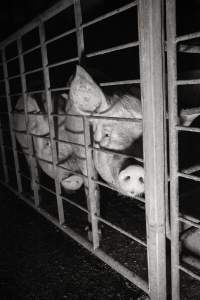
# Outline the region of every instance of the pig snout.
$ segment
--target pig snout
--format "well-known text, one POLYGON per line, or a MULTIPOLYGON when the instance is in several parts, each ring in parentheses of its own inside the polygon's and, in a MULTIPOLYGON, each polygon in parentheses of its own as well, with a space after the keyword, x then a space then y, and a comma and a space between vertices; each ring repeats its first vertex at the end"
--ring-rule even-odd
POLYGON ((130 165, 125 168, 126 169, 121 170, 118 177, 120 188, 127 193, 133 195, 131 196, 135 196, 140 195, 144 193, 144 168, 138 165, 130 165))

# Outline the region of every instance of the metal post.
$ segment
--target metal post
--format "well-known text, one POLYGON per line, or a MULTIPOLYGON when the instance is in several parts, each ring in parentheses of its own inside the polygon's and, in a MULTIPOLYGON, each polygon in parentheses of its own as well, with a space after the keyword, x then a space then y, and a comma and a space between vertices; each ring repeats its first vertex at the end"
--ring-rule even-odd
POLYGON ((41 47, 42 61, 44 79, 45 91, 45 95, 47 103, 48 118, 49 126, 50 138, 52 155, 52 159, 54 174, 56 193, 57 204, 60 224, 63 224, 65 221, 65 219, 63 207, 63 201, 61 195, 61 189, 59 176, 58 172, 59 172, 57 165, 58 164, 58 160, 56 146, 55 135, 54 120, 52 114, 53 112, 51 95, 50 86, 50 80, 49 75, 48 64, 47 51, 45 43, 45 31, 43 22, 41 21, 40 25, 39 26, 39 31, 41 47))
POLYGON ((22 184, 20 174, 20 170, 19 165, 18 156, 16 148, 16 140, 14 130, 13 118, 12 111, 12 106, 11 102, 10 89, 8 77, 8 72, 6 60, 5 49, 3 49, 2 52, 2 57, 3 67, 5 82, 6 93, 8 109, 9 122, 10 128, 11 137, 13 152, 15 167, 17 182, 18 190, 21 194, 22 192, 22 184))
POLYGON ((179 197, 178 162, 178 135, 176 127, 177 123, 177 88, 176 84, 177 72, 176 49, 176 6, 174 0, 167 0, 166 3, 167 36, 167 52, 168 74, 168 94, 169 116, 169 135, 170 157, 170 202, 171 224, 171 268, 172 276, 171 274, 172 286, 172 300, 180 300, 180 275, 178 267, 179 263, 179 223, 178 219, 179 213, 179 197))
POLYGON ((9 181, 8 171, 7 166, 7 161, 5 152, 4 143, 3 130, 2 125, 2 121, 0 117, 0 139, 1 155, 3 167, 4 177, 5 183, 8 183, 9 181))
POLYGON ((139 22, 140 50, 141 94, 142 92, 143 116, 143 140, 144 150, 145 172, 145 189, 146 211, 148 262, 149 288, 149 295, 152 300, 162 300, 166 299, 166 257, 165 216, 165 167, 164 124, 164 97, 163 74, 163 68, 164 48, 162 24, 163 12, 162 1, 158 0, 139 0, 138 4, 139 22))
MULTIPOLYGON (((95 183, 91 178, 95 179, 97 176, 97 174, 92 163, 92 151, 89 147, 91 144, 90 131, 88 118, 84 116, 84 129, 85 143, 86 161, 87 165, 88 187, 87 200, 89 212, 89 221, 91 221, 92 229, 92 238, 94 250, 99 247, 98 221, 97 217, 100 213, 100 197, 98 184, 95 183)), ((81 8, 80 0, 74 0, 74 7, 76 27, 77 42, 79 62, 81 61, 82 56, 84 52, 84 42, 83 29, 80 27, 82 23, 82 19, 81 8)))
POLYGON ((28 113, 27 100, 28 96, 26 92, 27 89, 26 84, 26 78, 24 74, 25 73, 24 62, 22 51, 22 44, 21 39, 18 39, 17 42, 18 51, 19 59, 19 63, 21 79, 22 90, 24 109, 24 116, 25 120, 27 137, 30 162, 31 171, 31 175, 32 185, 34 193, 34 197, 35 205, 39 207, 39 200, 40 202, 39 195, 39 187, 37 181, 39 181, 38 176, 37 162, 34 156, 33 143, 33 141, 29 131, 28 124, 28 113))

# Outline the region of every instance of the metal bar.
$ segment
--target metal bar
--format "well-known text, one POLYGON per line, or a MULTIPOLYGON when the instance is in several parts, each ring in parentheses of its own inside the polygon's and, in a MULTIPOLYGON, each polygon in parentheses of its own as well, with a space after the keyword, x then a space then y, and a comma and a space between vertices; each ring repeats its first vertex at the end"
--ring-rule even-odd
POLYGON ((143 110, 143 140, 144 150, 145 172, 145 190, 146 212, 147 236, 148 270, 149 279, 150 299, 155 300, 166 299, 166 249, 165 226, 165 167, 164 124, 165 120, 164 115, 164 102, 163 70, 164 48, 163 25, 163 1, 157 0, 138 0, 138 7, 139 30, 140 44, 140 69, 141 87, 143 110))
MULTIPOLYGON (((196 228, 200 229, 200 224, 199 224, 195 222, 185 218, 186 217, 179 217, 179 221, 181 221, 181 222, 189 225, 196 228)), ((200 220, 198 220, 199 223, 200 221, 200 220)), ((196 219, 195 220, 197 221, 196 219)))
POLYGON ((89 251, 108 265, 117 272, 119 273, 131 282, 148 294, 149 291, 148 288, 146 281, 132 272, 124 266, 112 258, 103 251, 99 249, 94 250, 92 245, 86 240, 67 226, 65 225, 60 224, 57 219, 52 216, 47 212, 43 209, 39 207, 35 207, 35 206, 28 198, 16 191, 10 186, 6 184, 2 181, 0 179, 0 183, 6 187, 31 207, 56 226, 66 234, 89 251))
POLYGON ((200 171, 200 165, 198 164, 199 165, 195 165, 188 168, 182 170, 181 172, 185 173, 186 174, 190 174, 195 172, 200 171))
POLYGON ((0 139, 1 155, 3 167, 4 177, 5 182, 7 183, 9 182, 9 178, 8 174, 7 165, 8 164, 7 161, 5 152, 4 141, 3 132, 1 122, 2 124, 1 118, 0 121, 0 139))
POLYGON ((28 71, 24 71, 23 75, 24 74, 25 75, 29 75, 39 72, 43 71, 43 68, 42 67, 28 71))
POLYGON ((48 68, 52 68, 60 66, 66 64, 77 61, 80 59, 78 57, 74 57, 74 58, 67 59, 56 63, 50 64, 49 63, 48 68))
POLYGON ((16 174, 18 191, 21 193, 22 191, 22 184, 21 179, 19 173, 19 163, 17 153, 15 149, 17 148, 16 145, 16 141, 14 131, 13 132, 14 126, 14 122, 12 112, 11 114, 12 109, 11 98, 9 94, 10 94, 10 91, 9 80, 7 79, 8 75, 8 71, 6 62, 5 49, 2 50, 2 51, 3 73, 4 71, 5 84, 7 99, 8 113, 10 129, 11 139, 13 149, 13 153, 15 166, 15 170, 16 174))
POLYGON ((8 75, 5 79, 11 80, 20 78, 20 74, 17 75, 9 76, 8 75))
POLYGON ((58 2, 53 6, 46 10, 46 11, 35 18, 29 23, 23 27, 7 38, 7 39, 0 43, 0 48, 7 46, 8 44, 21 37, 32 30, 39 26, 39 25, 41 21, 45 22, 46 21, 70 6, 73 4, 73 0, 61 0, 58 2))
POLYGON ((122 192, 122 191, 114 186, 110 185, 112 184, 107 184, 101 181, 97 180, 93 178, 92 179, 93 181, 98 184, 105 187, 110 189, 119 193, 119 194, 124 194, 122 195, 126 194, 130 201, 132 200, 136 200, 135 199, 145 204, 145 199, 141 197, 137 196, 135 196, 131 198, 130 199, 130 194, 129 194, 124 191, 123 192, 123 193, 122 192))
POLYGON ((200 84, 200 79, 189 79, 185 80, 178 80, 176 81, 177 85, 190 85, 195 84, 193 85, 198 84, 200 84))
POLYGON ((46 46, 47 45, 51 43, 56 41, 57 40, 67 36, 71 34, 76 32, 76 28, 72 29, 61 34, 56 36, 57 37, 54 37, 45 41, 46 46))
POLYGON ((13 60, 17 60, 18 59, 18 55, 11 58, 6 60, 6 63, 12 62, 13 60))
POLYGON ((116 15, 129 9, 136 6, 137 5, 137 1, 134 1, 130 3, 123 6, 112 11, 101 16, 96 18, 93 20, 83 24, 82 26, 81 24, 81 28, 85 28, 90 26, 96 23, 111 17, 116 15))
POLYGON ((200 177, 194 175, 186 174, 180 172, 176 173, 178 174, 178 176, 183 178, 190 179, 197 182, 200 182, 200 177))
MULTIPOLYGON (((99 240, 98 221, 96 217, 100 214, 100 201, 99 188, 97 184, 92 181, 92 177, 95 178, 97 177, 97 174, 92 163, 92 150, 88 147, 91 143, 90 130, 89 120, 85 116, 83 120, 84 126, 84 132, 85 148, 86 162, 88 179, 87 184, 88 182, 88 190, 85 188, 87 198, 87 202, 89 213, 88 219, 92 226, 92 236, 93 248, 96 249, 99 247, 99 240)), ((74 9, 76 29, 76 33, 78 52, 79 61, 80 63, 84 50, 85 50, 84 43, 83 29, 81 29, 82 20, 81 5, 80 0, 74 0, 74 9)))
POLYGON ((39 33, 41 45, 42 61, 45 89, 45 93, 47 104, 48 116, 49 128, 51 147, 52 155, 52 159, 54 176, 56 192, 57 205, 59 217, 59 221, 62 225, 65 221, 62 198, 61 197, 61 190, 59 174, 57 167, 58 160, 56 148, 56 142, 54 141, 55 135, 54 120, 51 114, 53 110, 52 106, 51 93, 49 90, 50 86, 50 81, 49 74, 47 66, 48 66, 48 62, 46 45, 44 44, 45 40, 45 29, 41 19, 41 22, 39 26, 39 33))
POLYGON ((168 95, 169 117, 169 138, 170 172, 170 191, 171 223, 171 269, 172 299, 175 300, 180 300, 180 275, 178 267, 179 263, 179 224, 178 220, 179 212, 179 193, 178 166, 178 136, 176 128, 177 124, 178 126, 177 91, 176 81, 177 75, 177 68, 176 45, 176 5, 174 0, 166 0, 166 13, 167 35, 167 50, 168 80, 168 95))
POLYGON ((125 44, 113 47, 106 49, 101 50, 91 53, 86 54, 86 57, 89 58, 101 55, 107 54, 113 52, 119 51, 130 48, 134 47, 139 46, 139 42, 137 40, 136 42, 132 42, 125 44))
POLYGON ((140 79, 135 79, 131 80, 125 80, 117 81, 109 82, 105 82, 98 84, 101 86, 106 86, 121 85, 136 84, 140 84, 140 79))
POLYGON ((40 43, 39 45, 33 47, 29 49, 24 51, 22 49, 22 53, 20 53, 24 56, 32 52, 41 48, 41 47, 40 43))
POLYGON ((22 43, 21 39, 17 39, 17 44, 19 57, 19 61, 21 80, 22 90, 22 94, 24 109, 24 115, 26 130, 27 137, 28 149, 27 149, 30 154, 29 156, 30 168, 32 180, 31 182, 34 194, 34 199, 36 207, 37 205, 38 207, 40 203, 39 194, 39 189, 38 185, 36 181, 38 178, 38 174, 37 163, 34 156, 34 147, 32 138, 30 134, 28 123, 28 106, 27 102, 28 98, 25 92, 27 88, 26 83, 26 78, 24 72, 25 69, 23 56, 22 53, 22 43))
POLYGON ((198 280, 199 282, 200 280, 200 276, 199 276, 193 272, 184 267, 180 265, 179 264, 179 269, 185 273, 198 280))
POLYGON ((183 35, 176 37, 175 38, 174 42, 177 43, 181 41, 185 41, 190 40, 195 38, 199 38, 200 36, 200 32, 193 32, 195 33, 191 33, 184 35, 183 35))
POLYGON ((79 205, 76 203, 67 198, 68 197, 62 196, 63 200, 64 200, 68 203, 75 207, 88 214, 89 212, 89 211, 80 205, 79 205))
POLYGON ((133 240, 141 245, 145 247, 147 247, 147 244, 140 239, 136 237, 124 230, 118 226, 117 226, 101 217, 97 217, 98 220, 112 228, 119 232, 125 236, 133 240))
POLYGON ((179 126, 176 126, 176 129, 179 131, 191 132, 200 133, 200 128, 194 127, 179 126))
POLYGON ((18 97, 22 96, 22 93, 9 93, 9 96, 12 97, 18 97))

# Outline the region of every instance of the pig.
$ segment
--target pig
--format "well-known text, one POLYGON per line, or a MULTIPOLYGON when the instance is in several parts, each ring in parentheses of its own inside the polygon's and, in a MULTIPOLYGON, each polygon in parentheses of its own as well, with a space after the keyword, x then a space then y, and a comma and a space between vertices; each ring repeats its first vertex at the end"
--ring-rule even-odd
MULTIPOLYGON (((144 193, 144 170, 142 164, 136 159, 123 156, 120 156, 119 152, 129 155, 142 157, 142 148, 141 144, 142 130, 142 110, 140 100, 128 92, 122 95, 115 94, 111 97, 106 96, 99 86, 95 82, 92 78, 81 66, 77 66, 76 74, 72 80, 70 86, 69 96, 65 95, 66 101, 65 108, 59 109, 59 113, 68 113, 58 122, 61 117, 57 118, 56 130, 58 139, 70 142, 76 144, 58 143, 58 159, 62 162, 62 166, 72 171, 63 170, 59 167, 59 176, 61 184, 65 190, 78 190, 85 181, 83 175, 87 176, 87 171, 86 158, 84 144, 84 119, 80 116, 106 117, 106 119, 90 119, 93 146, 98 150, 93 150, 94 167, 103 180, 117 188, 123 194, 133 197, 144 193), (120 121, 109 119, 109 117, 124 118, 120 121), (125 120, 133 118, 134 120, 130 122, 125 120), (109 151, 106 152, 97 151, 101 149, 109 151), (77 172, 81 175, 75 174, 73 172, 77 172), (134 152, 134 143, 136 146, 134 152)), ((41 115, 39 106, 33 97, 30 94, 27 98, 27 108, 29 113, 28 120, 28 125, 29 131, 33 136, 34 147, 36 155, 40 158, 52 162, 52 151, 50 141, 48 138, 49 132, 49 128, 47 115, 41 115)), ((23 148, 27 149, 27 142, 24 135, 18 132, 26 129, 25 119, 23 114, 15 114, 14 121, 17 132, 16 137, 23 148)), ((52 164, 38 159, 38 164, 45 173, 51 177, 54 177, 52 164)), ((20 97, 14 111, 23 110, 23 99, 20 97)))
MULTIPOLYGON (((145 190, 144 173, 142 162, 142 107, 140 99, 130 90, 123 92, 115 92, 112 96, 106 95, 89 74, 81 66, 77 66, 76 72, 70 83, 69 94, 58 95, 54 101, 57 107, 57 112, 63 115, 55 118, 56 139, 70 143, 58 142, 57 152, 59 164, 66 169, 59 168, 59 181, 66 191, 77 191, 83 184, 87 187, 87 181, 86 177, 88 173, 86 161, 84 126, 84 116, 89 118, 91 138, 91 142, 93 147, 93 155, 92 157, 95 169, 102 179, 110 185, 117 189, 121 194, 131 197, 143 195, 145 190), (116 118, 123 118, 120 121, 116 118)), ((41 109, 34 96, 28 95, 27 100, 27 109, 30 114, 28 116, 28 130, 33 136, 33 142, 36 156, 44 160, 38 160, 38 164, 43 171, 53 179, 54 175, 52 164, 52 151, 49 139, 44 137, 49 137, 49 128, 47 115, 40 115, 41 109), (43 161, 47 159, 50 163, 43 161)), ((17 129, 16 136, 23 149, 24 153, 27 154, 27 142, 25 133, 26 129, 25 119, 23 114, 15 114, 14 119, 15 129, 17 129)), ((200 109, 185 109, 180 111, 179 125, 190 126, 195 118, 199 116, 200 109)), ((184 245, 192 244, 199 234, 199 230, 191 231, 190 235, 182 233, 182 241, 184 245)), ((15 108, 16 112, 23 111, 23 99, 20 98, 15 108)), ((26 156, 29 163, 30 165, 30 157, 26 156)))

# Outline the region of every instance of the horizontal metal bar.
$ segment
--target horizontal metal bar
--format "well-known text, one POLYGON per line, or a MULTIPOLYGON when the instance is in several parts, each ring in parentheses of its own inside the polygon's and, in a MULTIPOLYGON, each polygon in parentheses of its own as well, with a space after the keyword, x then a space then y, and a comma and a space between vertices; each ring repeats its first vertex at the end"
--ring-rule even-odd
POLYGON ((40 67, 39 68, 27 71, 22 74, 23 75, 29 75, 39 72, 43 71, 43 69, 44 68, 40 67))
POLYGON ((75 207, 88 214, 89 213, 87 209, 80 205, 79 205, 76 203, 72 201, 66 197, 62 195, 61 194, 62 199, 71 205, 75 207))
POLYGON ((19 97, 23 95, 22 93, 11 93, 9 94, 8 95, 8 96, 13 97, 19 97))
POLYGON ((40 90, 36 90, 26 91, 23 93, 32 95, 35 94, 40 94, 44 92, 46 90, 42 89, 40 90))
POLYGON ((136 237, 119 227, 99 216, 95 216, 98 220, 112 228, 129 238, 133 240, 141 245, 145 247, 147 247, 147 244, 140 239, 136 237))
POLYGON ((176 83, 178 86, 183 85, 191 85, 200 84, 200 79, 188 79, 184 80, 177 80, 176 83))
POLYGON ((200 177, 194 175, 186 174, 182 173, 184 172, 177 172, 177 175, 180 177, 193 180, 199 182, 200 182, 200 177))
POLYGON ((54 140, 56 141, 54 142, 61 143, 74 145, 85 148, 85 145, 79 143, 68 141, 66 141, 58 139, 55 138, 54 140))
POLYGON ((52 194, 56 196, 56 192, 55 192, 42 184, 37 180, 36 181, 36 182, 40 187, 41 188, 52 194))
POLYGON ((21 52, 21 54, 19 51, 19 55, 20 54, 24 56, 32 52, 41 48, 41 47, 40 43, 39 45, 37 45, 31 48, 21 52))
POLYGON ((181 41, 185 41, 190 40, 195 38, 199 38, 200 37, 200 33, 199 31, 197 32, 191 33, 184 35, 179 36, 175 38, 175 42, 177 43, 181 41))
POLYGON ((79 171, 74 171, 65 167, 66 166, 60 165, 59 162, 56 166, 59 168, 60 168, 69 172, 72 174, 78 175, 79 176, 83 178, 83 179, 87 179, 87 176, 83 174, 78 172, 79 171))
POLYGON ((179 265, 180 266, 178 266, 180 270, 194 278, 198 280, 199 282, 200 280, 200 276, 191 271, 184 267, 179 265))
POLYGON ((140 84, 140 79, 135 79, 131 80, 125 80, 117 81, 109 82, 105 82, 98 84, 101 86, 108 86, 123 85, 136 84, 140 84))
MULTIPOLYGON (((140 79, 133 79, 131 80, 123 80, 119 81, 103 82, 99 83, 100 86, 104 87, 108 86, 123 85, 140 84, 140 79)), ((52 88, 49 90, 53 92, 60 91, 69 91, 70 89, 70 87, 61 87, 57 88, 52 88)))
POLYGON ((6 60, 6 63, 12 62, 13 61, 19 59, 19 55, 17 55, 11 58, 6 60))
POLYGON ((189 174, 200 171, 200 165, 198 164, 199 165, 195 165, 185 169, 181 170, 181 172, 183 172, 185 174, 189 174))
POLYGON ((65 32, 50 39, 46 40, 44 44, 48 45, 49 44, 57 40, 67 36, 71 34, 76 32, 76 28, 74 28, 65 32))
POLYGON ((9 44, 11 43, 18 38, 22 37, 24 35, 34 29, 40 25, 41 21, 44 22, 63 11, 65 9, 72 5, 73 5, 73 0, 61 0, 58 2, 53 6, 46 10, 46 11, 35 18, 29 23, 16 32, 0 43, 0 48, 5 47, 9 44))
POLYGON ((86 57, 89 58, 96 56, 107 54, 109 53, 118 51, 134 47, 139 46, 139 41, 135 41, 137 42, 132 42, 125 44, 109 48, 101 50, 91 53, 86 54, 86 57))
POLYGON ((137 196, 130 197, 130 195, 124 191, 121 190, 114 186, 110 184, 105 183, 101 181, 97 180, 93 178, 92 179, 93 181, 98 184, 105 187, 110 189, 114 191, 119 193, 120 194, 127 195, 127 197, 131 200, 137 200, 145 204, 145 199, 141 197, 137 196))
POLYGON ((20 74, 15 75, 6 77, 6 79, 10 80, 17 79, 21 77, 20 74))
POLYGON ((42 158, 36 155, 33 155, 33 157, 34 157, 38 160, 44 162, 48 164, 51 164, 52 166, 53 162, 42 158))
POLYGON ((28 180, 31 181, 32 180, 31 177, 27 176, 25 173, 20 170, 18 173, 23 177, 28 180))
MULTIPOLYGON (((178 218, 180 222, 184 223, 196 228, 200 229, 200 224, 197 223, 184 217, 179 216, 181 217, 178 218)), ((200 220, 197 221, 200 222, 200 220)), ((190 219, 190 216, 189 217, 190 219)))
POLYGON ((200 128, 194 127, 180 126, 176 126, 177 130, 180 131, 191 132, 200 133, 200 128))
POLYGON ((49 89, 51 92, 64 91, 69 91, 70 88, 68 87, 61 87, 57 88, 53 88, 49 89))
POLYGON ((111 150, 102 148, 97 148, 90 146, 89 147, 90 149, 104 153, 112 154, 116 154, 120 156, 128 158, 132 158, 139 162, 143 162, 143 159, 127 154, 125 154, 121 152, 111 150))
POLYGON ((129 9, 136 6, 137 5, 137 1, 134 1, 121 7, 116 9, 101 16, 96 18, 91 21, 84 23, 81 27, 80 25, 80 29, 88 27, 96 23, 111 17, 116 15, 129 9))
POLYGON ((77 63, 79 58, 78 57, 74 57, 74 58, 67 59, 56 63, 50 64, 46 67, 51 68, 52 68, 56 67, 70 63, 77 61, 77 63))
POLYGON ((43 209, 41 207, 37 207, 26 197, 18 192, 10 186, 1 180, 0 179, 0 183, 1 183, 16 195, 19 197, 26 203, 38 212, 43 216, 50 221, 61 230, 65 233, 67 234, 73 239, 84 247, 93 254, 104 262, 131 282, 148 294, 149 292, 148 283, 143 279, 131 271, 100 249, 98 248, 94 250, 93 245, 86 240, 81 236, 72 230, 72 229, 65 225, 61 225, 58 220, 43 209))
POLYGON ((142 117, 141 119, 139 118, 128 118, 116 117, 104 116, 103 114, 101 115, 90 115, 86 117, 90 119, 95 119, 110 120, 127 122, 131 122, 140 123, 142 122, 142 117))

